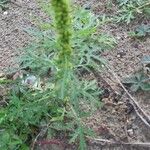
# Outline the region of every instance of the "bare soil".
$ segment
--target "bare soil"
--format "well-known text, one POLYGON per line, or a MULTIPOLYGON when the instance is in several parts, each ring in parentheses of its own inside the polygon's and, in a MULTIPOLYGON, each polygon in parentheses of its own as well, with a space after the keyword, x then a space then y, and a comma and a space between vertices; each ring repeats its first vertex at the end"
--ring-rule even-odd
MULTIPOLYGON (((120 86, 114 76, 106 69, 101 73, 93 77, 97 79, 99 86, 106 90, 104 95, 102 99, 103 105, 99 110, 84 122, 89 126, 94 129, 99 139, 102 139, 120 143, 121 144, 109 144, 104 142, 100 142, 94 141, 89 142, 89 149, 94 150, 102 149, 104 150, 111 149, 118 150, 129 149, 142 150, 142 149, 146 150, 150 149, 140 146, 134 146, 122 145, 121 142, 130 143, 145 143, 150 142, 150 130, 140 119, 136 114, 132 106, 129 102, 130 97, 126 93, 120 86)), ((45 18, 45 16, 40 9, 35 0, 17 0, 12 3, 8 4, 9 9, 5 11, 0 11, 0 73, 4 73, 7 69, 17 65, 14 60, 15 60, 16 56, 20 55, 21 51, 17 50, 24 47, 32 40, 30 36, 23 29, 29 27, 34 26, 34 22, 32 22, 31 17, 32 15, 36 16, 40 16, 45 18)), ((116 73, 120 80, 132 74, 142 68, 141 62, 141 58, 145 55, 150 55, 150 36, 142 40, 132 39, 128 36, 128 31, 135 29, 136 26, 142 23, 150 23, 150 20, 139 20, 134 22, 130 25, 121 25, 117 24, 109 23, 102 27, 101 30, 108 33, 112 35, 116 38, 117 42, 116 46, 113 50, 109 51, 103 53, 102 56, 107 59, 112 69, 116 73)), ((105 14, 112 15, 116 13, 117 9, 114 3, 110 4, 108 0, 85 0, 75 1, 79 4, 90 8, 93 12, 99 15, 105 14)), ((150 92, 141 92, 137 93, 131 93, 136 100, 144 111, 150 118, 150 92)), ((58 148, 54 147, 44 148, 41 147, 40 149, 61 149, 60 147, 58 148)))

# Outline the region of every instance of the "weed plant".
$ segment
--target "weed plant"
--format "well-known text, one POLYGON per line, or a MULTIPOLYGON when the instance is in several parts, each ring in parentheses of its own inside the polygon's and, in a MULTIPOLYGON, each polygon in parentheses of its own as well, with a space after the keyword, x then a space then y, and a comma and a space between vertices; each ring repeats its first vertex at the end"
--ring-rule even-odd
POLYGON ((139 26, 134 30, 136 31, 129 32, 129 35, 132 37, 140 38, 144 39, 142 38, 150 35, 150 25, 147 25, 143 24, 139 26))
MULTIPOLYGON (((140 90, 149 92, 150 90, 150 57, 149 55, 145 55, 142 59, 141 62, 143 66, 143 67, 140 71, 135 73, 135 74, 124 79, 123 82, 124 84, 129 86, 131 90, 131 91, 136 92, 140 91, 140 90)), ((141 35, 143 35, 142 32, 141 35)))
POLYGON ((6 5, 9 1, 10 0, 0 0, 0 9, 5 10, 7 8, 6 5))
POLYGON ((148 0, 117 0, 117 1, 119 5, 119 9, 117 17, 115 17, 115 20, 118 22, 126 22, 128 25, 131 21, 131 20, 135 19, 137 15, 138 16, 144 16, 149 17, 150 15, 150 1, 148 0))
POLYGON ((136 92, 140 90, 146 91, 150 91, 150 80, 149 76, 143 73, 144 72, 141 72, 137 73, 130 77, 124 79, 123 82, 124 84, 129 85, 130 85, 130 87, 131 91, 136 92))
POLYGON ((0 149, 6 150, 11 149, 25 150, 33 148, 34 139, 39 135, 40 135, 39 139, 50 139, 56 135, 57 131, 65 133, 70 138, 69 143, 73 143, 75 142, 79 143, 79 150, 86 150, 86 137, 94 136, 94 132, 84 124, 83 119, 100 107, 100 102, 99 97, 101 92, 95 80, 87 80, 83 78, 81 72, 86 70, 88 73, 92 70, 100 71, 101 64, 105 63, 104 59, 99 57, 101 52, 107 49, 113 48, 115 42, 114 38, 102 33, 98 33, 99 21, 98 19, 94 14, 87 10, 80 8, 70 8, 70 2, 65 0, 51 0, 51 4, 49 1, 41 2, 40 4, 48 16, 51 17, 51 22, 38 23, 39 29, 27 29, 26 31, 32 35, 35 40, 27 47, 25 48, 25 52, 20 61, 20 70, 27 70, 21 77, 17 79, 10 94, 9 103, 6 107, 1 108, 0 115, 0 149), (34 77, 36 84, 30 84, 30 82, 26 82, 32 74, 34 77))

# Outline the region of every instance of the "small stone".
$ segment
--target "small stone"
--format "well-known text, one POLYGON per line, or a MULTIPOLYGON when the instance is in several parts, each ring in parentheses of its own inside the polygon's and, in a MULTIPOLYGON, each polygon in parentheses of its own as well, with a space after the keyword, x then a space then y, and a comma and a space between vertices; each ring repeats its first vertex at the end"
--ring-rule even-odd
POLYGON ((5 76, 5 74, 4 73, 0 73, 0 78, 5 76))
POLYGON ((131 136, 131 138, 134 134, 134 133, 133 129, 128 129, 127 131, 129 136, 131 136))
POLYGON ((119 40, 122 38, 119 36, 115 37, 119 40))
POLYGON ((122 57, 126 55, 126 54, 123 50, 117 53, 117 57, 122 58, 124 58, 122 57))
POLYGON ((28 76, 25 81, 25 83, 30 85, 34 85, 35 81, 36 83, 37 78, 35 76, 31 75, 32 76, 28 76))
POLYGON ((8 15, 8 12, 6 11, 2 14, 4 15, 8 15))
POLYGON ((104 68, 105 67, 102 63, 101 67, 104 68))
POLYGON ((120 58, 120 54, 117 54, 117 57, 120 58))

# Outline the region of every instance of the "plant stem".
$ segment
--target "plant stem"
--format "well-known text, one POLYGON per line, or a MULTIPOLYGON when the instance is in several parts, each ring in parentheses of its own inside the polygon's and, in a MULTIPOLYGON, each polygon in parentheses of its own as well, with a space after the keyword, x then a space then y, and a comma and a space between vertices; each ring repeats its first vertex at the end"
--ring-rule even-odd
POLYGON ((71 44, 72 28, 70 10, 70 5, 69 0, 52 0, 52 7, 54 11, 55 24, 56 28, 57 37, 58 53, 56 60, 57 69, 56 80, 56 87, 59 97, 64 100, 67 98, 67 90, 69 90, 70 73, 72 70, 72 62, 71 64, 72 58, 72 48, 71 44))
MULTIPOLYGON (((72 54, 71 41, 70 43, 71 35, 71 21, 70 12, 69 1, 67 0, 52 0, 52 6, 55 14, 55 18, 56 30, 58 36, 57 38, 57 42, 59 46, 59 55, 58 59, 60 64, 64 63, 66 59, 66 61, 70 61, 70 58, 72 54)), ((61 65, 60 67, 62 67, 61 65)))
POLYGON ((148 3, 142 5, 137 8, 140 9, 142 8, 150 5, 150 2, 146 2, 148 3))

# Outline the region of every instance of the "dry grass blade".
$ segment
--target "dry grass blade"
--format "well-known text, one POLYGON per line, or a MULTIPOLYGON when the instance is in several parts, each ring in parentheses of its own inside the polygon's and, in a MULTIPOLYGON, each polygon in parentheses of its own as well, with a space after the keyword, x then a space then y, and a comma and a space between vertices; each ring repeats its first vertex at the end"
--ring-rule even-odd
POLYGON ((149 117, 139 105, 137 101, 135 99, 128 91, 121 82, 118 76, 113 70, 110 66, 106 66, 109 71, 115 78, 120 85, 128 96, 129 96, 131 104, 132 104, 136 113, 139 117, 144 123, 146 126, 150 128, 150 118, 149 117))
POLYGON ((130 143, 116 142, 104 139, 91 139, 92 141, 92 143, 94 143, 102 145, 114 145, 118 146, 116 145, 120 146, 121 146, 121 145, 125 147, 126 146, 132 146, 130 147, 135 146, 146 148, 150 148, 150 143, 140 143, 142 142, 136 143, 130 143))

